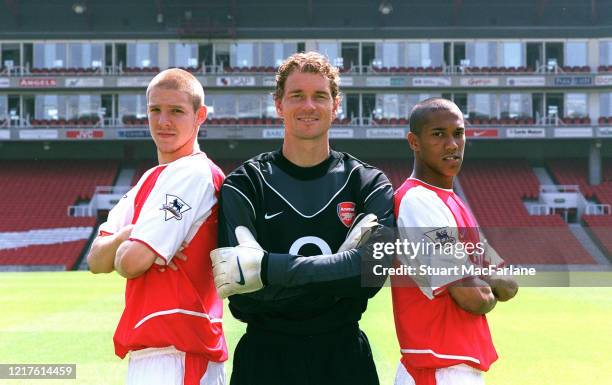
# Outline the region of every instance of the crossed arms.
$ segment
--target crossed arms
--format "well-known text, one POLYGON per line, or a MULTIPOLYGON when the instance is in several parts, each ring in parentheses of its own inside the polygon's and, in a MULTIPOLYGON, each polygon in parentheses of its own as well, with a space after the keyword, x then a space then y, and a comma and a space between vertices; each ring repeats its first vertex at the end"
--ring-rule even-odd
POLYGON ((89 270, 93 273, 109 273, 115 270, 122 276, 127 279, 138 277, 148 270, 152 265, 157 257, 155 253, 143 244, 139 242, 128 240, 134 225, 129 225, 122 228, 119 232, 109 235, 100 235, 94 240, 90 251, 87 256, 87 261, 89 266, 89 270))

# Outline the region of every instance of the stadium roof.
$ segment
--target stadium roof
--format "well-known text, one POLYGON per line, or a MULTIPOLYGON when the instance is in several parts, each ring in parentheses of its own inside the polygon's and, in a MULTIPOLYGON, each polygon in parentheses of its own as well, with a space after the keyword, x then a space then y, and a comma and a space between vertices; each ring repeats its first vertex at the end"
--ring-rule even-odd
POLYGON ((547 38, 612 37, 612 0, 283 0, 4 0, 0 5, 0 39, 42 39, 191 38, 284 38, 289 39, 322 38, 371 39, 390 38, 547 38), (385 15, 382 10, 391 11, 385 15))

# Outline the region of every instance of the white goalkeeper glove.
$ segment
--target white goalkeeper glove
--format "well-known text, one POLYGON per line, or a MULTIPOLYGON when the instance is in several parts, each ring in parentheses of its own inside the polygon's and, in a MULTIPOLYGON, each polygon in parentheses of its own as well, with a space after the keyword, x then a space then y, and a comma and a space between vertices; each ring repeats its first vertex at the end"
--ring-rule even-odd
POLYGON ((239 244, 235 247, 230 247, 218 248, 211 251, 210 255, 212 262, 214 280, 218 293, 222 298, 226 298, 231 295, 252 292, 263 288, 263 284, 261 278, 261 266, 263 258, 265 252, 255 239, 249 229, 243 226, 238 226, 235 230, 235 234, 239 244))
POLYGON ((371 234, 372 230, 379 225, 377 217, 375 214, 370 213, 365 216, 359 221, 355 224, 349 232, 344 242, 337 251, 338 253, 358 247, 365 243, 371 234))

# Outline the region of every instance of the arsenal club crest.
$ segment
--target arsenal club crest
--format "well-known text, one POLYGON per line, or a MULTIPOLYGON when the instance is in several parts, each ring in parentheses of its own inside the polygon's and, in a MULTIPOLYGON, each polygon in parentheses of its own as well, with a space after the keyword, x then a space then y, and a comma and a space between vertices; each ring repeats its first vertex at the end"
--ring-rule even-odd
POLYGON ((347 228, 350 228, 355 218, 356 214, 356 204, 353 202, 342 202, 337 205, 337 213, 340 220, 347 228))

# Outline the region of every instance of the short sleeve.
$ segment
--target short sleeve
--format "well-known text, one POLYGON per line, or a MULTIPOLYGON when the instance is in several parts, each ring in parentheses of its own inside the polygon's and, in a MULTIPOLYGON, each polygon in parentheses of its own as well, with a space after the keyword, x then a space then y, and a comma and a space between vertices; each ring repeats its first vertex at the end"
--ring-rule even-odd
POLYGON ((210 168, 206 162, 199 162, 194 159, 183 160, 179 165, 170 164, 160 175, 143 205, 130 239, 144 243, 160 257, 169 262, 184 241, 189 242, 195 235, 198 229, 211 213, 214 206, 217 202, 213 180, 210 168))
POLYGON ((117 233, 122 228, 130 224, 133 217, 133 199, 134 189, 132 189, 120 199, 114 207, 110 211, 108 215, 107 221, 100 225, 98 235, 101 236, 111 235, 117 233))
POLYGON ((469 269, 463 268, 471 264, 466 252, 461 254, 462 245, 460 241, 456 222, 450 210, 435 193, 423 187, 418 186, 411 189, 402 198, 398 212, 398 231, 402 242, 406 241, 410 246, 406 252, 398 255, 398 261, 414 269, 415 274, 411 277, 418 285, 424 295, 431 299, 436 295, 441 293, 449 285, 470 276, 469 269))

